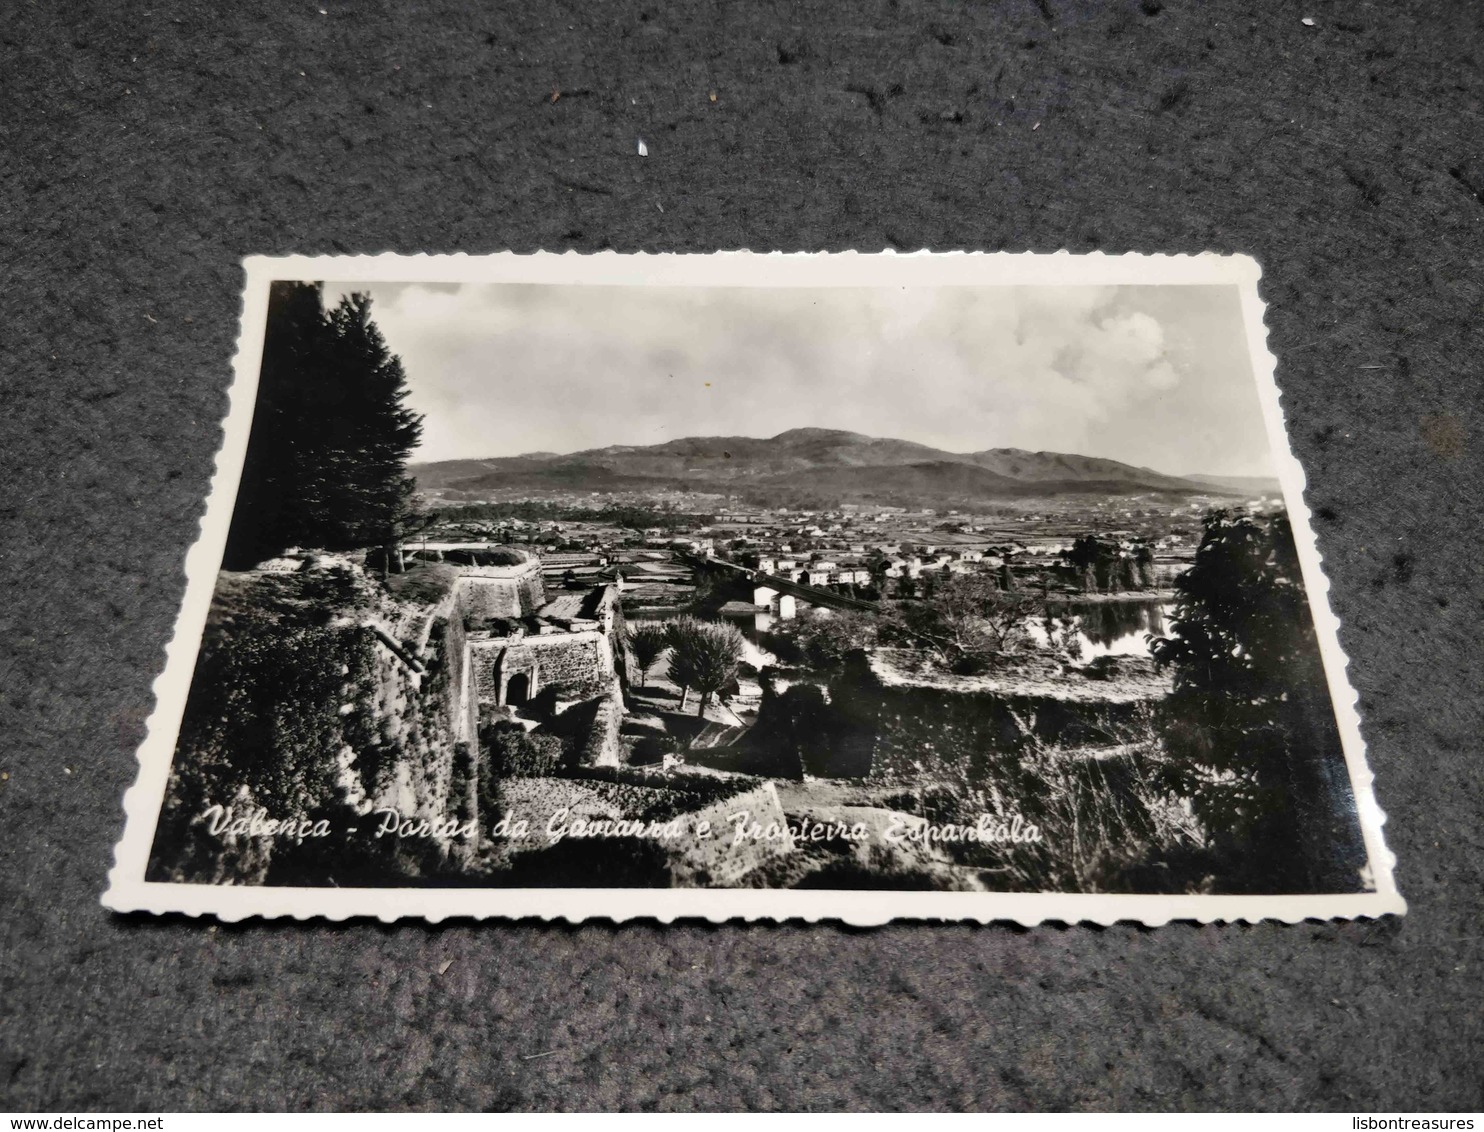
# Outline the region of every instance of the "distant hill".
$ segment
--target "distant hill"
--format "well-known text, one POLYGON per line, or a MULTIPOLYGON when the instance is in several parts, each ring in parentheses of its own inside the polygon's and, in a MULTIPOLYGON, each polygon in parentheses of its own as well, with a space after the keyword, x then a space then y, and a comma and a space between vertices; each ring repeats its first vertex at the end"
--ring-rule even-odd
POLYGON ((957 455, 913 442, 820 428, 789 430, 771 438, 735 437, 693 437, 647 446, 612 446, 563 455, 541 452, 512 457, 416 464, 411 469, 422 490, 475 496, 497 490, 613 490, 679 489, 812 494, 848 500, 929 504, 1076 494, 1123 495, 1155 493, 1177 495, 1248 493, 1249 487, 1231 487, 1211 477, 1176 477, 1110 460, 1070 454, 997 449, 957 455))
POLYGON ((1281 485, 1276 477, 1260 476, 1230 476, 1190 475, 1183 478, 1207 487, 1219 489, 1223 492, 1245 496, 1274 495, 1281 494, 1281 485))
POLYGON ((1186 492, 1192 491, 1191 477, 1176 477, 1106 459, 1078 455, 1010 449, 993 449, 966 455, 962 459, 1006 477, 1026 483, 1132 483, 1141 488, 1186 492))

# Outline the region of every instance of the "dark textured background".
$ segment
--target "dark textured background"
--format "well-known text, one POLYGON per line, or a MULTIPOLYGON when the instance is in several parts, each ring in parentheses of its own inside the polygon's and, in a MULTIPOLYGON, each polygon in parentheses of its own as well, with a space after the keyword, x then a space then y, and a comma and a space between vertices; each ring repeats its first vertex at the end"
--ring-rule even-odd
POLYGON ((1451 1108, 1484 1106, 1484 925, 1481 921, 1479 452, 1484 164, 1477 4, 1128 2, 1092 12, 1060 0, 860 5, 351 3, 0 3, 0 588, 0 1108, 397 1107, 1048 1107, 1451 1108), (1381 922, 1193 928, 655 926, 260 924, 233 927, 109 915, 97 905, 176 606, 220 432, 245 253, 536 250, 878 249, 1240 250, 1258 256, 1285 405, 1333 588, 1409 917, 1381 922))

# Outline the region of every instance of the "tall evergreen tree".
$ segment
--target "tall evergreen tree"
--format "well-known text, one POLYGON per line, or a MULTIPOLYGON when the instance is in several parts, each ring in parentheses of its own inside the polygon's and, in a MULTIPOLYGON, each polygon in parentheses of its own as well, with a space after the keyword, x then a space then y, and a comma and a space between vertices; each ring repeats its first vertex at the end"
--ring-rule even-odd
POLYGON ((662 653, 670 646, 669 636, 664 626, 657 622, 646 622, 628 627, 628 640, 636 660, 635 671, 638 677, 637 682, 642 688, 650 670, 657 662, 662 653))
POLYGON ((326 313, 319 283, 280 282, 272 284, 255 414, 225 558, 227 568, 244 568, 295 545, 339 550, 373 546, 394 549, 415 519, 412 479, 406 475, 406 459, 420 440, 422 418, 407 407, 406 374, 370 317, 371 299, 364 295, 350 295, 326 313))
POLYGON ((251 430, 223 563, 229 568, 242 570, 294 543, 296 532, 303 526, 299 513, 307 492, 305 481, 309 426, 313 420, 310 376, 319 368, 324 317, 320 284, 277 282, 270 287, 262 362, 251 430))
POLYGON ((740 631, 730 623, 703 621, 692 618, 679 618, 669 622, 668 631, 671 650, 671 677, 682 689, 682 711, 688 690, 693 688, 700 693, 698 715, 703 715, 713 696, 735 679, 745 650, 745 643, 740 631))
POLYGON ((422 417, 407 407, 406 377, 400 359, 391 353, 370 315, 370 297, 358 294, 346 298, 327 316, 334 343, 332 356, 345 397, 335 420, 346 430, 342 439, 339 513, 342 518, 333 544, 341 548, 375 546, 384 548, 384 560, 400 569, 399 544, 420 519, 413 505, 415 479, 406 475, 406 461, 421 439, 422 417))
POLYGON ((1175 581, 1178 596, 1172 635, 1150 642, 1155 663, 1174 670, 1174 693, 1166 703, 1167 737, 1172 749, 1248 785, 1232 799, 1199 789, 1193 796, 1218 845, 1226 847, 1249 886, 1282 891, 1354 891, 1365 856, 1343 753, 1291 528, 1285 515, 1257 518, 1219 509, 1206 515, 1204 535, 1192 566, 1175 581))

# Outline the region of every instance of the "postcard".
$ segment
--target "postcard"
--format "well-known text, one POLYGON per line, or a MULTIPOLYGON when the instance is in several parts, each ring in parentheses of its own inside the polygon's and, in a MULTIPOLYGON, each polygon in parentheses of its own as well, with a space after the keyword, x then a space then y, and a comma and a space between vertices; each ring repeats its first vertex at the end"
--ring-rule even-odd
POLYGON ((1253 260, 1238 256, 735 254, 250 257, 224 442, 138 771, 104 904, 119 911, 277 917, 654 919, 1159 923, 1372 916, 1403 913, 1297 463, 1289 447, 1253 260))

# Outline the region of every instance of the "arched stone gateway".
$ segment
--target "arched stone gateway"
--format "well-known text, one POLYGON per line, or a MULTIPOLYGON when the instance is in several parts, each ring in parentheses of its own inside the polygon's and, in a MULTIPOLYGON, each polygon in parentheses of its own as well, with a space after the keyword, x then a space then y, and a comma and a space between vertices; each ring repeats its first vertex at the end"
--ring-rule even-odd
POLYGON ((555 692, 565 699, 588 699, 605 692, 617 669, 607 632, 592 630, 530 634, 515 638, 484 638, 469 641, 481 701, 500 708, 536 700, 548 692, 555 692))
POLYGON ((531 697, 530 678, 528 674, 523 672, 511 675, 505 684, 503 700, 505 704, 512 706, 524 705, 531 697))
POLYGON ((492 672, 496 704, 500 706, 518 706, 526 704, 536 697, 542 689, 540 675, 540 663, 537 657, 528 653, 506 647, 501 649, 492 667, 492 672))

